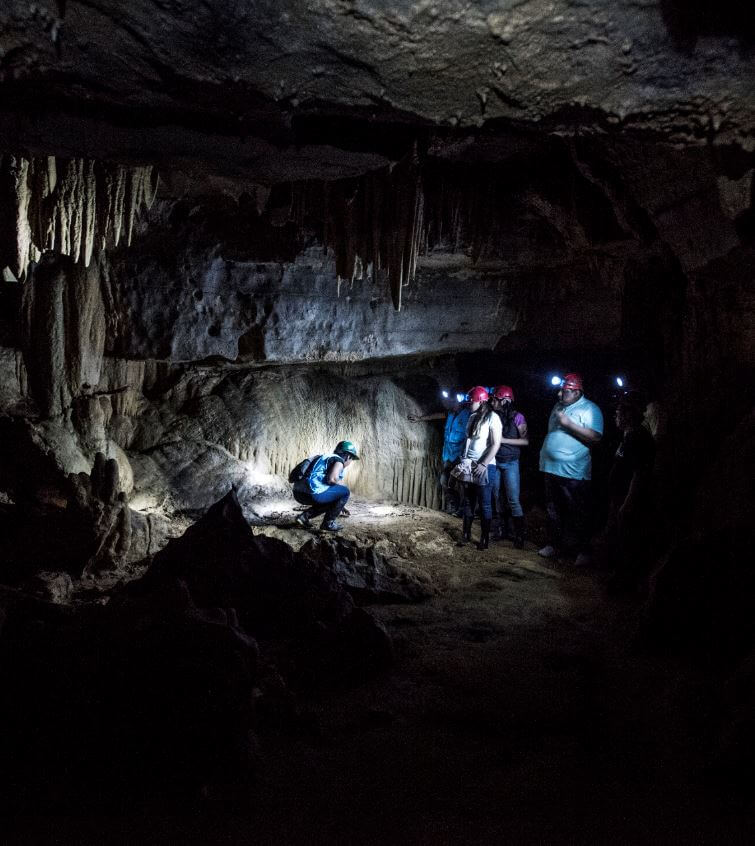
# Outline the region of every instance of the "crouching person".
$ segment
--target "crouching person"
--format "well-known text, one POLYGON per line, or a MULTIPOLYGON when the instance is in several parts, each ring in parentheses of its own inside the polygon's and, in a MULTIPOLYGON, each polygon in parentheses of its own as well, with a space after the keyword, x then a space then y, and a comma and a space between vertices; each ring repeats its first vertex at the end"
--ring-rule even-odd
POLYGON ((357 448, 351 441, 341 441, 336 446, 333 454, 320 455, 314 460, 308 473, 301 479, 295 482, 293 488, 293 495, 298 503, 309 506, 295 518, 298 524, 308 527, 312 519, 323 513, 321 528, 328 531, 338 531, 343 527, 335 520, 344 508, 350 496, 350 489, 342 483, 344 472, 354 460, 359 460, 357 448))

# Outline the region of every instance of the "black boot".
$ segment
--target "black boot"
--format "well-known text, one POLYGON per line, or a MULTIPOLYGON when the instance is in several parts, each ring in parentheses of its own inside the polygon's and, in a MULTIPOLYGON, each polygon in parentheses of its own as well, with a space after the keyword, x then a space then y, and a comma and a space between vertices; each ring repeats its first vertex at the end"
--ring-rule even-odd
POLYGON ((513 516, 514 532, 514 547, 521 550, 524 546, 525 525, 523 516, 513 516))
POLYGON ((507 510, 503 512, 500 518, 499 535, 499 540, 506 540, 512 538, 511 519, 511 515, 507 508, 507 510))
POLYGON ((466 517, 466 515, 463 519, 462 538, 458 545, 458 546, 462 546, 471 541, 471 530, 473 519, 472 517, 466 517))
POLYGON ((477 545, 478 550, 484 550, 489 548, 489 537, 491 520, 488 518, 481 518, 481 533, 480 540, 477 545))

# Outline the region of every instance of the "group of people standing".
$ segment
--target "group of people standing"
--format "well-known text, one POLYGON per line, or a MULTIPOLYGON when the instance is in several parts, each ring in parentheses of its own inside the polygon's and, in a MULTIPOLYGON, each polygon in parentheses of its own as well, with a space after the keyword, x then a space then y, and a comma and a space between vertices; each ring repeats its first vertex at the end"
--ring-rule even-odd
MULTIPOLYGON (((520 451, 529 445, 526 417, 516 408, 513 388, 501 384, 493 389, 476 386, 464 396, 448 399, 441 479, 444 509, 463 519, 461 544, 469 543, 475 513, 480 515, 479 549, 488 549, 494 509, 499 514, 500 538, 511 538, 518 549, 524 545, 525 524, 520 498, 520 451)), ((600 408, 585 396, 583 379, 579 373, 570 373, 558 381, 558 398, 549 416, 547 432, 540 453, 539 467, 544 477, 548 541, 539 551, 540 557, 574 561, 579 566, 590 563, 593 508, 591 486, 593 449, 603 438, 604 422, 600 408)), ((600 535, 603 550, 609 549, 613 557, 634 558, 630 550, 636 550, 638 533, 633 529, 646 520, 649 505, 648 483, 655 445, 649 431, 642 425, 645 403, 637 392, 629 391, 617 398, 616 423, 622 437, 610 472, 608 521, 600 535)), ((444 413, 408 417, 411 421, 441 419, 444 413)))
MULTIPOLYGON (((441 485, 446 510, 463 518, 462 543, 470 542, 475 511, 479 507, 481 531, 478 548, 488 549, 494 506, 502 518, 500 531, 502 537, 512 536, 517 549, 524 546, 524 516, 520 501, 520 483, 519 460, 521 448, 529 445, 526 418, 515 408, 513 388, 500 384, 491 391, 481 386, 473 387, 462 401, 450 399, 445 431, 441 485)), ((409 415, 411 422, 438 419, 443 414, 409 415)))
MULTIPOLYGON (((527 420, 516 406, 513 388, 503 384, 491 389, 477 385, 465 395, 445 396, 443 412, 408 416, 412 422, 446 419, 440 480, 445 511, 462 518, 461 546, 471 542, 473 520, 479 513, 480 535, 477 546, 481 551, 489 547, 494 511, 499 515, 499 539, 511 538, 516 548, 524 547, 525 523, 520 498, 520 453, 529 443, 527 420)), ((558 398, 549 416, 547 432, 540 453, 539 467, 544 475, 548 541, 538 552, 541 557, 571 560, 579 566, 589 562, 592 527, 592 449, 603 438, 604 422, 600 408, 585 396, 581 374, 570 373, 558 381, 558 398)), ((621 436, 608 481, 609 504, 607 521, 599 537, 603 550, 608 549, 618 567, 636 561, 640 553, 638 541, 649 514, 648 486, 654 455, 654 440, 643 424, 644 402, 638 393, 629 390, 617 399, 616 424, 621 436)), ((295 520, 304 527, 315 517, 323 514, 322 529, 338 532, 337 515, 344 513, 350 490, 343 483, 344 471, 360 456, 352 441, 340 441, 332 454, 314 456, 294 481, 293 494, 297 501, 307 506, 295 520)))

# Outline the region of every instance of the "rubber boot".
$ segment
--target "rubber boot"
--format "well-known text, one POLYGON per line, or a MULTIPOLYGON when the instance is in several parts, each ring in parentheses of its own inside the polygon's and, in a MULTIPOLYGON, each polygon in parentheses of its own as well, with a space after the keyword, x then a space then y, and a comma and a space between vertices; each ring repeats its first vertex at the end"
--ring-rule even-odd
POLYGON ((521 550, 524 546, 525 525, 523 516, 513 516, 514 536, 514 547, 521 550))
POLYGON ((463 519, 462 538, 458 545, 458 546, 462 546, 471 541, 471 530, 473 519, 472 517, 466 517, 466 515, 463 519))
POLYGON ((484 550, 489 548, 489 538, 491 521, 490 518, 481 518, 481 531, 480 540, 477 545, 478 550, 484 550))

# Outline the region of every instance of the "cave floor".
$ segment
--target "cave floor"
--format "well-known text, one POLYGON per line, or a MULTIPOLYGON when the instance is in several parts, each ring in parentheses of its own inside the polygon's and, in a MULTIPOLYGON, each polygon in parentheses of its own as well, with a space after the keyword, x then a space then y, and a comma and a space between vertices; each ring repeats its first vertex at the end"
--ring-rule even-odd
MULTIPOLYGON (((395 666, 359 683, 301 697, 299 723, 260 731, 258 773, 251 787, 222 789, 188 808, 168 814, 135 814, 104 820, 67 818, 32 824, 18 842, 95 842, 106 831, 108 843, 605 843, 658 843, 749 842, 747 821, 705 787, 704 766, 705 684, 691 668, 666 656, 644 655, 632 646, 640 602, 608 598, 601 575, 539 560, 534 543, 517 552, 508 542, 495 542, 487 552, 455 547, 460 521, 418 507, 354 503, 344 534, 361 540, 387 538, 432 576, 439 593, 424 603, 370 606, 395 639, 395 666)), ((268 524, 255 530, 304 542, 309 532, 287 528, 292 514, 271 504, 268 524)))

